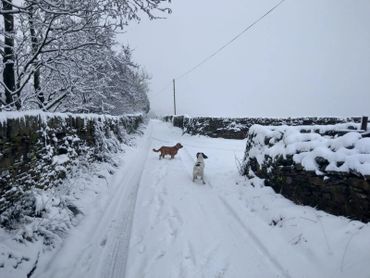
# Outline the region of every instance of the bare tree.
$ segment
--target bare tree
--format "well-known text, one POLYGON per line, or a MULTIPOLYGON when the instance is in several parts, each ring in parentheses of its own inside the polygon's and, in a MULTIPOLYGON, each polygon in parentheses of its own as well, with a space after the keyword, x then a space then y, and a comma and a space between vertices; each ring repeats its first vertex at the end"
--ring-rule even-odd
MULTIPOLYGON (((40 108, 45 110, 56 109, 69 94, 81 93, 86 103, 90 98, 88 92, 92 86, 91 76, 96 76, 98 61, 94 61, 93 56, 104 58, 100 53, 109 53, 114 43, 114 36, 116 28, 122 28, 131 20, 140 20, 139 13, 143 12, 152 19, 159 18, 153 13, 160 12, 171 12, 168 8, 162 6, 168 0, 83 0, 79 1, 65 0, 24 0, 20 5, 8 0, 3 0, 0 12, 4 19, 4 27, 1 34, 4 38, 3 47, 3 79, 0 83, 3 88, 5 99, 0 94, 0 99, 3 109, 20 109, 24 106, 29 107, 29 103, 33 103, 40 108), (33 90, 28 84, 33 83, 33 90)), ((104 91, 102 86, 109 86, 108 82, 100 82, 97 90, 98 94, 104 91)), ((100 78, 106 81, 107 77, 104 74, 100 78)))
POLYGON ((4 37, 3 49, 2 53, 3 57, 3 80, 2 84, 4 88, 5 94, 5 103, 2 99, 2 104, 9 104, 13 103, 13 99, 12 94, 15 90, 15 76, 14 63, 15 59, 14 48, 14 20, 13 5, 11 0, 2 0, 2 12, 4 23, 3 35, 4 37))

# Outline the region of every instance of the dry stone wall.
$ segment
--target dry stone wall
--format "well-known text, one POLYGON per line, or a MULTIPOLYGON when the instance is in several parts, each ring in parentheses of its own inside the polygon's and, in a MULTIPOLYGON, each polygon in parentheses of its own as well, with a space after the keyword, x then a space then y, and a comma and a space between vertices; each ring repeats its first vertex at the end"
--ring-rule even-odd
MULTIPOLYGON (((366 222, 370 222, 370 179, 369 148, 361 148, 359 155, 353 155, 347 159, 340 155, 335 154, 339 152, 351 154, 356 152, 356 147, 348 140, 349 136, 344 135, 336 130, 327 130, 321 134, 319 129, 301 126, 300 131, 303 140, 302 149, 298 146, 295 152, 289 154, 289 148, 300 145, 296 141, 292 142, 286 133, 280 133, 271 127, 271 131, 263 132, 264 128, 253 127, 248 136, 242 170, 242 174, 248 176, 255 175, 265 180, 265 185, 273 188, 275 192, 279 193, 298 204, 307 205, 326 211, 335 215, 339 215, 366 222), (316 146, 310 142, 309 137, 316 138, 324 144, 316 146), (342 161, 332 161, 320 154, 320 150, 329 157, 338 158, 342 161), (285 140, 285 148, 282 152, 288 152, 282 155, 278 145, 285 140), (340 142, 343 146, 338 149, 330 150, 335 144, 340 142), (297 162, 297 158, 307 153, 302 163, 297 162), (314 169, 305 168, 304 163, 313 165, 314 169), (314 160, 310 162, 308 158, 310 151, 314 160), (305 145, 312 149, 304 149, 305 145), (347 166, 348 161, 353 163, 347 166), (357 158, 359 163, 354 163, 357 158), (356 165, 362 170, 356 169, 356 165)), ((364 137, 361 142, 368 142, 367 133, 357 132, 364 137)), ((356 131, 351 129, 346 135, 355 135, 356 131)))
MULTIPOLYGON (((143 115, 134 115, 114 117, 108 116, 84 114, 45 113, 36 111, 24 113, 4 112, 0 113, 0 215, 4 216, 9 212, 9 208, 19 205, 20 207, 27 208, 27 204, 22 204, 23 198, 32 188, 47 189, 58 185, 67 176, 70 166, 80 157, 89 161, 108 159, 107 152, 117 152, 120 148, 120 144, 126 140, 128 134, 135 132, 143 120, 143 115)), ((8 215, 2 219, 10 219, 8 215)), ((20 208, 19 213, 25 213, 20 208)))
POLYGON ((184 132, 192 135, 205 135, 214 138, 237 139, 246 139, 250 127, 255 124, 267 126, 289 125, 293 126, 306 125, 311 125, 315 124, 322 125, 350 122, 355 122, 359 123, 362 119, 359 117, 348 118, 320 117, 284 118, 230 118, 208 117, 198 117, 176 116, 167 116, 162 119, 168 122, 172 122, 174 126, 183 129, 184 132))

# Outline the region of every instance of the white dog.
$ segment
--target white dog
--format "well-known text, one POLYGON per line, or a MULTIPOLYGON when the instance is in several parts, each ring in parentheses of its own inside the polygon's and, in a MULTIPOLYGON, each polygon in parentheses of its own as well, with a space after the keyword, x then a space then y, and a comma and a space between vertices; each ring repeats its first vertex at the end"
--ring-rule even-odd
POLYGON ((197 160, 193 168, 193 183, 198 176, 202 181, 204 185, 205 184, 204 177, 204 169, 205 165, 204 160, 205 159, 209 158, 203 153, 198 152, 196 156, 197 158, 197 160))

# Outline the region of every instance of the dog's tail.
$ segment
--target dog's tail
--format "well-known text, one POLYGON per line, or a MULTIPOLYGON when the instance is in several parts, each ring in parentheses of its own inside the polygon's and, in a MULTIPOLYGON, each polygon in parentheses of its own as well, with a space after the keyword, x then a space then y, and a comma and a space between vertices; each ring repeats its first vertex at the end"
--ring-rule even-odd
POLYGON ((159 149, 157 150, 153 149, 154 152, 159 152, 161 150, 159 149))

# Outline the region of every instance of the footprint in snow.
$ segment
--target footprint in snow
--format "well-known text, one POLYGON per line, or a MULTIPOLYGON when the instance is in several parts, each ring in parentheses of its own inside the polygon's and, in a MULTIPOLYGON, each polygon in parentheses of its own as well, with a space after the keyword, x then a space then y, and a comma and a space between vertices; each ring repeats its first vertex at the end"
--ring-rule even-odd
POLYGON ((107 238, 105 238, 100 242, 100 246, 103 247, 105 246, 107 242, 107 238))
POLYGON ((140 247, 139 245, 138 250, 139 254, 143 254, 144 253, 146 249, 145 245, 140 244, 140 247))

